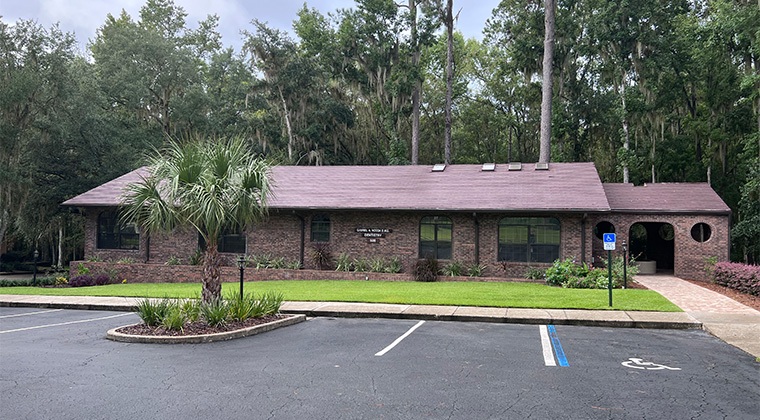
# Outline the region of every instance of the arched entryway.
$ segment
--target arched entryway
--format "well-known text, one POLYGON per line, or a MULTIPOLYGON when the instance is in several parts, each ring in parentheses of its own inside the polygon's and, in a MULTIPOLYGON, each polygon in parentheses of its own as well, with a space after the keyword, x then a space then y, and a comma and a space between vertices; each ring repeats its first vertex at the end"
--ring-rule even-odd
POLYGON ((656 222, 640 222, 632 225, 629 232, 630 245, 629 243, 630 256, 638 261, 656 261, 656 266, 658 271, 672 271, 674 266, 674 252, 675 250, 674 229, 672 225, 668 223, 656 222))

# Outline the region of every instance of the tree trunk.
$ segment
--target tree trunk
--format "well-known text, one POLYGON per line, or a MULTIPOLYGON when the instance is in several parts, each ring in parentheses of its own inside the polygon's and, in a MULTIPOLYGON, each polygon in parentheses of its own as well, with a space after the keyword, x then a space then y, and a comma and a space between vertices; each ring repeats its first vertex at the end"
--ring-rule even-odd
POLYGON ((445 18, 445 22, 447 34, 447 55, 446 78, 446 93, 445 116, 445 163, 448 164, 451 162, 451 137, 452 115, 453 78, 454 65, 453 48, 453 0, 447 0, 445 18))
POLYGON ((61 268, 63 266, 62 262, 63 254, 63 223, 62 221, 59 227, 58 238, 57 261, 56 266, 57 268, 61 268))
POLYGON ((209 241, 207 244, 206 250, 204 253, 202 283, 202 300, 205 304, 221 298, 221 288, 220 269, 221 263, 219 254, 217 248, 217 243, 209 241))
POLYGON ((552 111, 552 90, 553 86, 552 75, 552 67, 554 52, 554 43, 556 0, 545 0, 545 33, 543 63, 542 94, 540 131, 540 141, 539 162, 544 163, 550 163, 551 147, 551 133, 552 129, 551 125, 552 111))
MULTIPOLYGON (((629 125, 627 115, 627 106, 625 96, 626 92, 626 76, 624 70, 621 78, 620 93, 623 117, 622 115, 622 124, 624 139, 623 147, 626 152, 630 150, 630 140, 629 125)), ((623 163, 623 183, 629 183, 629 179, 628 154, 626 153, 623 163)))
POLYGON ((290 162, 293 163, 293 148, 294 140, 290 121, 289 112, 281 87, 278 90, 282 105, 283 109, 283 116, 285 120, 288 137, 288 157, 290 162))
POLYGON ((421 76, 419 76, 420 48, 418 37, 417 22, 417 4, 416 0, 409 0, 409 4, 411 24, 411 42, 413 50, 412 61, 412 66, 415 71, 414 76, 414 84, 412 92, 412 139, 411 137, 412 149, 411 162, 414 166, 418 164, 419 146, 420 116, 420 97, 422 86, 421 76))

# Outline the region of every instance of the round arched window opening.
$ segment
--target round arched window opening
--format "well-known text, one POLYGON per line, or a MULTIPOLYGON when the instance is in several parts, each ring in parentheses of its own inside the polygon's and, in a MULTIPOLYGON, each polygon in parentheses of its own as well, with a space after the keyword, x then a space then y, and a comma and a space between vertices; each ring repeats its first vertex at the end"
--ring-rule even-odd
POLYGON ((664 240, 667 241, 672 241, 674 238, 674 229, 672 225, 668 224, 664 224, 662 225, 661 225, 658 232, 660 237, 664 240))
POLYGON ((602 221, 598 223, 594 228, 594 232, 595 236, 599 239, 603 239, 603 233, 615 233, 615 226, 611 223, 607 221, 602 221))
POLYGON ((710 239, 711 235, 711 228, 708 224, 704 223, 697 223, 692 227, 691 231, 691 235, 694 240, 701 243, 706 241, 710 239))

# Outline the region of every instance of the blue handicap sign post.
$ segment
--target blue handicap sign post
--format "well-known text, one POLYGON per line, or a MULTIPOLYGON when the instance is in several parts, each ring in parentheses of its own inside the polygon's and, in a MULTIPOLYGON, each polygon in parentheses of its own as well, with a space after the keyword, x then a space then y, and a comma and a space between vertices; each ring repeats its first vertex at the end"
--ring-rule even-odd
POLYGON ((608 250, 608 283, 609 305, 611 307, 613 306, 612 291, 612 258, 611 254, 612 250, 615 250, 616 234, 614 233, 603 233, 604 250, 608 250))

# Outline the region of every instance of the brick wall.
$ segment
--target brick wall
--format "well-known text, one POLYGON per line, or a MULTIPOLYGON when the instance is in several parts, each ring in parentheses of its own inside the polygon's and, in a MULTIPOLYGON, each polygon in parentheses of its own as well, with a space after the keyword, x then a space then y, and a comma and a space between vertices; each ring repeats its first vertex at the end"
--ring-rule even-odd
MULTIPOLYGON (((603 220, 609 222, 615 226, 617 237, 617 246, 612 256, 622 256, 622 249, 620 245, 624 239, 630 245, 630 229, 636 223, 667 223, 673 226, 674 234, 674 251, 673 274, 678 277, 689 279, 705 281, 709 280, 704 268, 707 257, 716 257, 718 261, 729 261, 729 216, 713 215, 653 215, 616 213, 618 214, 598 215, 590 218, 590 229, 603 220), (707 223, 711 229, 711 237, 706 241, 701 243, 693 239, 691 235, 691 229, 697 223, 707 223)), ((603 241, 594 236, 592 240, 595 261, 606 260, 606 253, 603 249, 603 241)))
MULTIPOLYGON (((312 257, 314 245, 311 241, 311 218, 318 214, 329 214, 331 223, 329 247, 334 258, 343 252, 352 258, 397 257, 401 260, 404 272, 408 273, 418 258, 419 224, 422 217, 430 215, 451 217, 453 233, 452 259, 471 266, 477 261, 486 267, 485 276, 521 278, 530 266, 544 268, 550 264, 504 263, 497 262, 498 246, 498 222, 506 214, 485 214, 426 212, 386 212, 374 211, 352 212, 279 212, 273 211, 266 221, 247 229, 247 255, 267 255, 284 258, 288 261, 299 261, 302 251, 304 268, 315 268, 312 257), (356 228, 374 228, 391 230, 372 241, 357 232, 356 228)), ((704 266, 705 258, 714 256, 720 261, 728 261, 729 233, 728 216, 692 215, 643 215, 618 213, 588 216, 586 220, 579 214, 543 214, 542 217, 555 217, 560 220, 561 230, 560 259, 572 258, 578 261, 597 262, 605 259, 602 243, 593 233, 594 225, 603 220, 613 223, 619 236, 617 241, 627 240, 630 227, 637 222, 664 222, 674 225, 675 241, 674 275, 682 277, 705 280, 704 266), (691 238, 691 228, 698 222, 708 223, 713 231, 709 241, 700 243, 691 238)), ((153 235, 149 241, 141 234, 140 250, 103 250, 96 247, 97 214, 104 208, 88 208, 86 214, 85 257, 94 257, 113 262, 125 258, 162 265, 172 257, 179 258, 182 263, 188 263, 191 256, 196 252, 198 241, 196 233, 188 229, 182 229, 170 235, 153 235)), ((232 265, 236 254, 223 254, 226 264, 232 265)), ((442 266, 450 261, 440 261, 442 266)))
MULTIPOLYGON (((70 277, 76 276, 80 264, 90 270, 90 275, 108 274, 117 282, 126 279, 128 283, 200 283, 203 269, 199 266, 133 263, 131 264, 104 262, 73 261, 71 265, 70 277)), ((257 281, 282 280, 372 280, 395 281, 413 281, 411 274, 398 274, 363 272, 340 272, 327 270, 323 271, 303 269, 299 270, 281 269, 257 269, 249 267, 244 270, 244 281, 248 282, 257 281)), ((438 281, 481 281, 486 282, 507 281, 514 281, 535 282, 522 279, 509 279, 502 277, 472 277, 460 276, 454 277, 440 276, 438 281)), ((239 268, 231 266, 221 268, 221 277, 223 282, 239 282, 239 268)))

